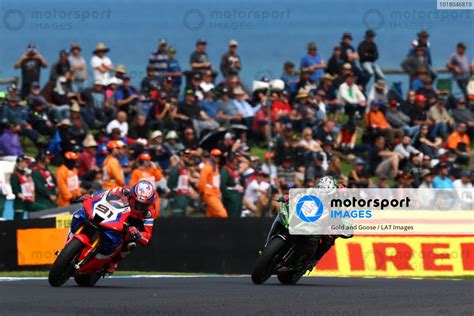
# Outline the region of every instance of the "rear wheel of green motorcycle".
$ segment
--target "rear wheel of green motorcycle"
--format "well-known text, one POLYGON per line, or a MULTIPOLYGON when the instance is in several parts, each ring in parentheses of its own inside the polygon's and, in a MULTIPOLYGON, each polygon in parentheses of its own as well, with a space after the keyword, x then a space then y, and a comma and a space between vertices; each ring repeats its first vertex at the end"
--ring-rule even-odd
POLYGON ((99 274, 95 273, 91 273, 89 274, 85 274, 76 276, 74 279, 76 283, 80 286, 85 287, 91 287, 95 285, 100 278, 101 277, 99 274))
POLYGON ((80 254, 84 246, 80 241, 75 238, 73 238, 60 253, 56 259, 49 273, 48 280, 51 286, 58 287, 64 284, 71 276, 74 270, 74 258, 80 254))
POLYGON ((265 282, 271 275, 274 269, 274 266, 277 260, 277 256, 284 246, 286 242, 282 239, 277 237, 271 240, 265 248, 262 253, 259 257, 252 271, 251 277, 254 284, 261 284, 265 282))
POLYGON ((304 273, 293 271, 287 271, 279 273, 278 273, 277 277, 281 284, 289 285, 293 285, 297 283, 300 280, 304 273))

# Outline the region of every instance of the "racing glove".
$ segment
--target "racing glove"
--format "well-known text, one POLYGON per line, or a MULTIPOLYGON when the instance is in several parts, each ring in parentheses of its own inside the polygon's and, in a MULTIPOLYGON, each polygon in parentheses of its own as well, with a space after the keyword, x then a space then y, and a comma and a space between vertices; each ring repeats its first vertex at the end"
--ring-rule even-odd
POLYGON ((133 241, 138 240, 142 238, 142 234, 140 232, 136 227, 132 226, 130 226, 127 231, 126 237, 129 241, 133 241))

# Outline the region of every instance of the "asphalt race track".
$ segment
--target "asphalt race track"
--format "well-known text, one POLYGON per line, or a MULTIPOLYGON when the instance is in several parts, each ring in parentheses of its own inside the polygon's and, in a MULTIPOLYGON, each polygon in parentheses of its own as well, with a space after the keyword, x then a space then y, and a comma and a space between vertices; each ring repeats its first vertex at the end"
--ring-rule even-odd
POLYGON ((274 277, 266 284, 259 286, 253 285, 248 277, 162 277, 158 278, 111 278, 99 281, 95 288, 79 288, 71 281, 61 288, 51 288, 46 279, 28 280, 0 281, 0 315, 25 314, 127 314, 144 315, 148 314, 161 315, 248 315, 338 315, 342 316, 359 315, 474 315, 474 280, 430 280, 384 279, 328 278, 306 277, 297 286, 281 286, 274 277))

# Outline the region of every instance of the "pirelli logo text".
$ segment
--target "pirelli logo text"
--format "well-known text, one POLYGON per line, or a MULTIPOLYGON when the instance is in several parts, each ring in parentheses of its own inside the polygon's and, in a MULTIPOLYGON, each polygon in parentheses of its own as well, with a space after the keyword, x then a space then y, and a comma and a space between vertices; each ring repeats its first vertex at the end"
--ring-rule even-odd
POLYGON ((461 276, 474 275, 474 237, 434 236, 357 236, 351 239, 337 239, 335 247, 328 252, 311 274, 315 275, 336 276, 362 276, 385 277, 399 277, 404 276, 411 277, 461 276))

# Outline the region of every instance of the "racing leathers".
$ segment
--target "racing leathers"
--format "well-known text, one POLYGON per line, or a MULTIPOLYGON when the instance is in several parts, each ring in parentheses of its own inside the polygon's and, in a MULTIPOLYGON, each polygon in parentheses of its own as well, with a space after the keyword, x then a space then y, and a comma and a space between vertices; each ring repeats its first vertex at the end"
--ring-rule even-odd
MULTIPOLYGON (((305 235, 304 242, 297 244, 296 250, 299 254, 299 259, 296 265, 296 269, 304 268, 306 267, 302 266, 307 264, 309 257, 310 259, 310 268, 313 268, 332 247, 335 243, 335 241, 338 237, 345 238, 352 238, 354 235, 305 235)), ((289 211, 289 196, 285 194, 284 199, 285 206, 289 211)))
MULTIPOLYGON (((145 246, 149 243, 152 236, 152 231, 154 223, 154 219, 156 214, 155 204, 154 203, 144 212, 134 212, 131 209, 131 214, 128 219, 128 227, 124 232, 106 231, 102 232, 103 237, 99 252, 103 256, 112 256, 116 249, 121 245, 121 251, 113 257, 111 265, 107 268, 108 272, 114 272, 117 263, 125 257, 136 246, 135 242, 145 246)), ((118 187, 102 192, 94 197, 86 196, 82 199, 100 200, 104 194, 114 195, 118 199, 128 204, 129 202, 130 189, 122 187, 118 187)), ((85 222, 87 215, 84 209, 80 209, 73 214, 70 231, 71 235, 85 222)))

